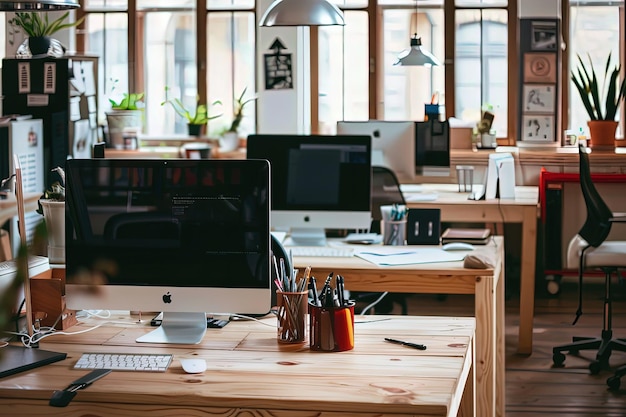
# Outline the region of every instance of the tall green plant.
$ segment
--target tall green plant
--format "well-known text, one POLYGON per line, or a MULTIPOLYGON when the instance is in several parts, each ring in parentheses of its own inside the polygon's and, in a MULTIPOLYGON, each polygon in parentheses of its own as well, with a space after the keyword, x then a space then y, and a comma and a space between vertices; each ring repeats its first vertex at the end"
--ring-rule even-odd
MULTIPOLYGON (((169 103, 177 114, 186 119, 188 124, 199 125, 205 125, 208 121, 222 116, 222 114, 214 115, 209 115, 208 105, 204 104, 201 104, 198 99, 196 103, 195 111, 186 108, 180 99, 176 98, 168 98, 169 87, 165 87, 166 95, 166 100, 160 104, 163 106, 169 103)), ((212 106, 221 104, 221 101, 217 100, 212 103, 212 106)))
POLYGON ((620 84, 619 77, 621 69, 621 65, 615 65, 611 70, 611 53, 609 53, 606 63, 604 75, 600 85, 594 69, 591 57, 588 54, 589 67, 586 66, 581 57, 577 55, 579 64, 577 70, 571 72, 571 78, 578 91, 584 106, 591 120, 615 120, 618 109, 626 94, 626 78, 623 77, 620 84))

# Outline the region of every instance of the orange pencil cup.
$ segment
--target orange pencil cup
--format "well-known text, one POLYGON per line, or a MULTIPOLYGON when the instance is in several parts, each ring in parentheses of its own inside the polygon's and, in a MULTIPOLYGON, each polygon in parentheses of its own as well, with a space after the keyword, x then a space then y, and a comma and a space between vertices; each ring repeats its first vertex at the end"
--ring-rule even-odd
POLYGON ((306 323, 306 317, 308 298, 308 291, 298 292, 286 292, 276 291, 277 299, 277 337, 279 342, 288 343, 302 343, 305 341, 306 323))
POLYGON ((321 307, 309 304, 310 329, 309 333, 310 341, 310 349, 320 351, 332 351, 337 352, 350 350, 354 348, 354 302, 350 301, 345 306, 333 307, 321 307))

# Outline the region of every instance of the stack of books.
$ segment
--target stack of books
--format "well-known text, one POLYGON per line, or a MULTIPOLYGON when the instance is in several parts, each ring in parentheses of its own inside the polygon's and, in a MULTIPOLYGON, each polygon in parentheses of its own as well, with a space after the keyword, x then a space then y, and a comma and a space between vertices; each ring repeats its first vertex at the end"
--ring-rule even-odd
POLYGON ((479 245, 488 243, 490 239, 491 233, 489 229, 481 228, 447 228, 442 235, 442 244, 454 242, 461 242, 479 245))

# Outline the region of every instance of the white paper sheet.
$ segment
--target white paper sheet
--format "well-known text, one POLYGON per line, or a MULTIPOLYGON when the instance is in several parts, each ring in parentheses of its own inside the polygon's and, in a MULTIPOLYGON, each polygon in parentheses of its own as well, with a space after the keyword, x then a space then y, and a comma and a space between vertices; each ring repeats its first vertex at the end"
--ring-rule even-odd
POLYGON ((356 256, 379 266, 388 266, 445 262, 462 261, 467 253, 467 251, 456 251, 448 252, 438 248, 434 248, 411 246, 381 246, 377 247, 368 247, 368 249, 355 252, 356 256))

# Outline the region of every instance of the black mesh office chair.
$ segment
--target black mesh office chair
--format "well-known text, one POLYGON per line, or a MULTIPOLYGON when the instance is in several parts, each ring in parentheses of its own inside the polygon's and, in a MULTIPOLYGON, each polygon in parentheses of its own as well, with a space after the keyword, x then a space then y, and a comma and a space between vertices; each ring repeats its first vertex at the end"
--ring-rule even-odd
MULTIPOLYGON (((597 338, 583 337, 574 337, 572 343, 553 348, 553 361, 556 366, 561 366, 565 360, 564 352, 575 354, 582 350, 588 350, 597 349, 596 359, 590 363, 589 368, 592 374, 596 374, 601 370, 609 367, 608 361, 612 351, 626 351, 626 339, 613 339, 611 320, 612 316, 611 278, 613 274, 619 274, 620 268, 626 268, 626 241, 606 241, 613 223, 618 221, 626 222, 626 217, 615 217, 600 195, 591 179, 589 157, 585 148, 582 144, 579 148, 580 184, 587 211, 587 217, 582 227, 576 236, 569 242, 567 260, 568 268, 574 269, 578 267, 579 281, 579 302, 574 325, 582 313, 582 293, 583 275, 585 270, 599 269, 603 271, 605 276, 605 295, 603 317, 603 325, 601 336, 597 338)), ((607 379, 607 384, 619 386, 619 377, 607 379)))

